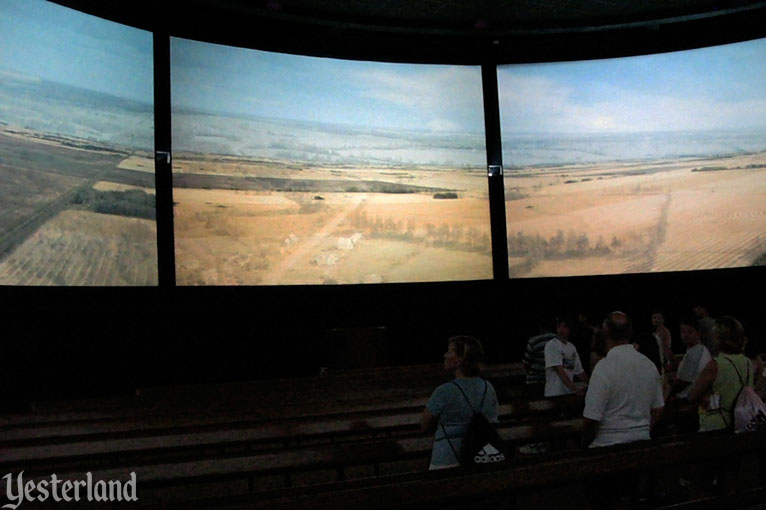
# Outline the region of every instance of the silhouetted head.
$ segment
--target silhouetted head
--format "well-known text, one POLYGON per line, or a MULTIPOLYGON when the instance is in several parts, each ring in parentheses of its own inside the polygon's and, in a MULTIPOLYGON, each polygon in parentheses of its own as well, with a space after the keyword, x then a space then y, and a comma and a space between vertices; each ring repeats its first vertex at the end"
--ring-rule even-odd
POLYGON ((700 343, 701 339, 700 336, 699 321, 697 317, 693 315, 689 315, 682 318, 680 322, 680 334, 683 341, 687 348, 689 348, 700 343))
POLYGON ((480 375, 482 366, 484 359, 484 353, 482 345, 480 341, 474 337, 465 335, 451 337, 448 341, 448 350, 445 354, 444 368, 449 371, 453 371, 459 368, 462 374, 468 377, 474 377, 480 375))
POLYGON ((555 319, 556 334, 561 340, 568 341, 571 331, 571 323, 568 317, 560 316, 555 319))
POLYGON ((603 323, 603 330, 607 340, 615 344, 619 343, 628 342, 632 339, 633 333, 630 318, 624 312, 618 311, 614 311, 607 315, 603 323))
POLYGON ((709 313, 706 305, 699 303, 697 303, 693 305, 692 310, 694 314, 695 315, 699 318, 703 318, 709 316, 709 313))
POLYGON ((729 316, 723 316, 716 319, 713 328, 714 346, 717 346, 720 351, 730 354, 741 354, 744 348, 745 338, 744 329, 740 322, 734 318, 729 316))

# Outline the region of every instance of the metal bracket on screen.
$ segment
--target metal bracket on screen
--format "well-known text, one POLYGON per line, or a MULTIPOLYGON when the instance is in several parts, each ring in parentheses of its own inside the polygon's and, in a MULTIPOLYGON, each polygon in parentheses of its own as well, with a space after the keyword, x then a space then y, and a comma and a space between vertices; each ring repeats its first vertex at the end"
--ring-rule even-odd
POLYGON ((488 165, 488 177, 502 176, 503 174, 503 169, 502 165, 488 165))
POLYGON ((162 151, 156 151, 155 154, 155 159, 157 163, 163 163, 163 162, 169 165, 171 162, 171 156, 170 152, 162 151))

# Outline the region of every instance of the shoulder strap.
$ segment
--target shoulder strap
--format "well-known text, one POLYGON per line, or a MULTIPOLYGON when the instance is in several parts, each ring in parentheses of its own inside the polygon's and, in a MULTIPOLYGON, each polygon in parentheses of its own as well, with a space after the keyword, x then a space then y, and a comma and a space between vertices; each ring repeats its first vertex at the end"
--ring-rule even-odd
POLYGON ((459 457, 457 452, 452 443, 447 433, 443 423, 440 423, 444 436, 444 437, 447 441, 450 448, 453 453, 455 459, 459 462, 460 457, 459 457))
MULTIPOLYGON (((728 358, 724 358, 732 365, 741 383, 741 387, 734 399, 730 410, 731 418, 731 422, 726 424, 729 428, 733 427, 735 423, 734 413, 738 399, 744 389, 747 385, 749 379, 750 363, 749 358, 747 361, 747 368, 746 379, 743 381, 742 377, 733 361, 728 358)), ((725 415, 722 411, 722 415, 725 422, 725 415)))
POLYGON ((483 406, 484 401, 486 396, 488 384, 487 381, 484 381, 485 384, 481 401, 479 406, 478 411, 475 410, 466 394, 462 388, 457 382, 453 380, 452 383, 458 388, 473 412, 476 413, 476 412, 481 413, 483 406))
POLYGON ((747 368, 746 379, 743 380, 740 373, 737 368, 733 361, 732 360, 728 358, 723 358, 726 359, 732 365, 738 377, 743 388, 748 385, 747 383, 749 379, 750 363, 749 358, 747 364, 747 368))
MULTIPOLYGON (((445 438, 448 442, 450 448, 456 460, 460 463, 460 458, 458 454, 447 433, 443 423, 440 423, 445 438)), ((458 387, 472 411, 472 412, 476 413, 472 406, 470 401, 462 388, 456 381, 452 381, 453 384, 458 387)), ((480 413, 486 395, 487 387, 487 382, 485 381, 484 391, 479 409, 480 413)))

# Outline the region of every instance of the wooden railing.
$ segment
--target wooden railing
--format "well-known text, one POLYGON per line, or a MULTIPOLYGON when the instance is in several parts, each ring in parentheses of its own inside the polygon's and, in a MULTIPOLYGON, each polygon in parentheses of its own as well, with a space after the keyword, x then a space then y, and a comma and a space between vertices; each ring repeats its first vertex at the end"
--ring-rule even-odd
MULTIPOLYGON (((226 508, 386 508, 392 505, 439 506, 453 496, 459 500, 479 497, 471 488, 455 493, 448 483, 477 484, 485 489, 481 497, 534 498, 538 487, 560 488, 564 482, 548 475, 556 472, 575 485, 592 481, 609 473, 640 472, 654 476, 652 469, 686 464, 687 443, 709 447, 704 458, 692 455, 689 459, 710 460, 727 466, 733 456, 717 446, 721 441, 735 451, 763 462, 764 446, 761 436, 736 438, 720 435, 691 435, 621 447, 584 451, 580 449, 582 399, 572 396, 549 399, 516 397, 522 393, 516 366, 498 368, 494 375, 501 402, 499 432, 516 447, 529 442, 552 441, 552 453, 529 459, 519 456, 501 468, 471 473, 459 470, 441 473, 426 473, 433 438, 417 432, 419 415, 435 383, 428 374, 421 381, 412 373, 411 389, 398 386, 404 377, 393 378, 377 390, 373 385, 354 388, 354 398, 345 399, 349 380, 344 380, 333 397, 326 384, 320 391, 300 395, 305 399, 321 394, 326 400, 312 406, 309 400, 299 410, 272 395, 250 395, 250 385, 211 413, 192 413, 182 406, 161 410, 149 405, 133 415, 107 408, 69 409, 75 419, 71 423, 53 409, 26 420, 19 415, 0 426, 0 471, 4 474, 25 471, 25 476, 43 478, 53 472, 63 479, 79 480, 89 471, 96 479, 125 480, 134 471, 139 484, 142 505, 177 501, 180 509, 195 504, 226 508), (657 454, 666 450, 657 466, 646 462, 642 455, 657 454), (381 400, 390 384, 396 385, 396 394, 381 400), (242 402, 260 402, 254 407, 238 407, 242 402)), ((152 402, 161 402, 169 396, 143 397, 152 402)), ((764 484, 748 483, 742 490, 758 489, 764 484)), ((759 464, 757 476, 766 476, 759 464)))
POLYGON ((739 435, 706 433, 688 437, 663 439, 517 460, 502 466, 475 471, 457 469, 395 476, 384 476, 368 479, 265 492, 256 495, 229 497, 223 496, 179 503, 163 503, 156 506, 164 508, 195 508, 287 510, 316 508, 351 509, 438 508, 448 503, 458 508, 461 503, 480 501, 495 502, 500 501, 510 505, 523 501, 545 501, 545 495, 563 489, 569 496, 567 508, 586 508, 587 484, 606 484, 618 477, 644 481, 643 487, 625 491, 625 497, 632 499, 633 507, 654 508, 721 508, 723 504, 731 508, 763 501, 766 472, 764 457, 766 453, 766 434, 739 435), (669 506, 655 497, 653 491, 663 470, 703 464, 709 464, 719 478, 708 497, 669 506))

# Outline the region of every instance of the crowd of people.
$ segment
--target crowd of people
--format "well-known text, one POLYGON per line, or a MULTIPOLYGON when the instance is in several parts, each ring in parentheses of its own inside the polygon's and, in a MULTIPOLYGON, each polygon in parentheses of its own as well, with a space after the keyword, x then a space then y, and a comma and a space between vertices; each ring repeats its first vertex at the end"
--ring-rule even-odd
MULTIPOLYGON (((574 394, 584 398, 582 446, 592 448, 649 439, 667 406, 699 405, 698 417, 681 427, 683 431, 707 431, 732 428, 735 400, 744 386, 752 386, 761 398, 766 397, 766 371, 754 341, 749 341, 741 323, 729 315, 712 319, 703 305, 692 307, 693 312, 678 320, 678 333, 685 349, 682 358, 673 351, 673 332, 666 326, 664 312, 655 309, 651 315, 651 335, 635 335, 631 318, 624 312, 617 311, 607 314, 600 326, 592 327, 583 313, 574 322, 565 317, 556 317, 551 331, 542 331, 528 339, 523 358, 528 394, 549 397, 574 394)), ((473 414, 478 410, 491 422, 497 422, 498 404, 495 390, 491 383, 480 377, 484 354, 481 343, 473 337, 462 336, 449 339, 447 351, 444 355, 444 369, 454 374, 454 380, 436 388, 423 411, 421 429, 435 434, 431 469, 457 466, 461 443, 473 414)), ((546 443, 535 443, 521 449, 521 454, 547 451, 546 443)))

